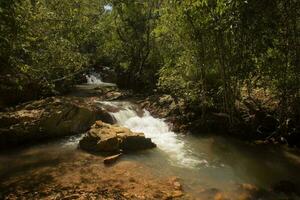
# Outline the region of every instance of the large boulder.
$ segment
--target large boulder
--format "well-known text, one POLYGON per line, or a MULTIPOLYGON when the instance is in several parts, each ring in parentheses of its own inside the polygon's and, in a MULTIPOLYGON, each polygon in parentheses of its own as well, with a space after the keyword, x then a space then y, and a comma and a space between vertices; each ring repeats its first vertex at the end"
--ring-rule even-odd
POLYGON ((96 122, 87 133, 87 134, 80 142, 80 148, 88 151, 97 152, 109 152, 130 151, 134 151, 147 149, 152 148, 156 146, 150 139, 145 137, 143 133, 136 133, 127 128, 116 125, 112 125, 105 123, 101 121, 96 121, 96 122))
POLYGON ((24 104, 4 112, 0 112, 0 148, 6 148, 10 146, 30 143, 45 139, 61 137, 83 133, 88 130, 93 123, 97 120, 101 120, 110 123, 114 123, 114 119, 106 110, 101 107, 97 107, 98 104, 95 104, 95 99, 90 98, 60 97, 53 97, 24 104))

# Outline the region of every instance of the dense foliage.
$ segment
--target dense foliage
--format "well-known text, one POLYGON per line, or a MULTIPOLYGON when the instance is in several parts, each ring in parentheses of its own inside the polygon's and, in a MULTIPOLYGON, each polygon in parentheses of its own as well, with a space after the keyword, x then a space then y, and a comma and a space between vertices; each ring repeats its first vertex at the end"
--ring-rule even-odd
POLYGON ((6 93, 7 101, 27 100, 31 98, 36 98, 41 95, 52 93, 57 85, 61 90, 72 82, 72 77, 68 77, 70 74, 78 72, 84 67, 88 66, 95 41, 100 39, 96 37, 99 27, 99 22, 104 11, 103 5, 95 0, 71 1, 22 0, 18 1, 12 0, 1 0, 0 9, 0 52, 1 78, 0 87, 2 93, 6 93), (17 96, 7 94, 11 92, 17 94, 17 96))
POLYGON ((214 109, 228 114, 231 123, 234 123, 234 117, 238 111, 238 103, 246 98, 259 99, 258 91, 263 91, 265 97, 261 102, 276 102, 276 113, 281 122, 286 123, 289 115, 296 115, 300 113, 299 108, 300 89, 299 42, 300 23, 299 14, 299 0, 200 0, 170 1, 154 0, 150 1, 136 0, 62 0, 1 0, 0 9, 0 38, 1 92, 14 92, 22 97, 29 92, 43 95, 73 83, 74 75, 91 66, 109 66, 117 72, 119 86, 141 91, 157 89, 183 99, 200 109, 203 119, 209 110, 214 109))
MULTIPOLYGON (((159 86, 163 89, 177 94, 178 92, 182 95, 200 103, 205 107, 216 106, 232 116, 235 111, 235 103, 242 98, 241 94, 243 87, 247 88, 250 97, 255 85, 261 83, 263 88, 271 90, 280 102, 283 112, 287 112, 287 105, 299 97, 300 76, 299 71, 299 20, 299 1, 228 1, 190 1, 167 3, 163 6, 160 26, 158 28, 164 48, 167 53, 163 53, 165 65, 161 68, 159 86), (176 86, 174 91, 174 82, 176 86)), ((287 113, 281 113, 282 117, 287 113)))

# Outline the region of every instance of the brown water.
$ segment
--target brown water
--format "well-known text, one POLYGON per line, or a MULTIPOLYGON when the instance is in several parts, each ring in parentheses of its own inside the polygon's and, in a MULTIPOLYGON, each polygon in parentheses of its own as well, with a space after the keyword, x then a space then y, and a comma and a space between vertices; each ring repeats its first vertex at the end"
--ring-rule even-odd
MULTIPOLYGON (((125 155, 120 162, 131 161, 139 163, 151 170, 153 174, 159 177, 175 176, 180 178, 184 186, 184 190, 198 197, 200 188, 215 188, 225 191, 230 191, 238 184, 248 183, 265 189, 269 189, 275 184, 283 180, 288 180, 292 182, 299 188, 300 184, 300 154, 297 150, 286 149, 281 147, 252 145, 233 139, 212 134, 206 134, 206 136, 182 135, 171 132, 166 125, 163 120, 154 118, 146 111, 142 117, 137 116, 127 103, 122 103, 123 107, 119 113, 114 115, 118 119, 118 123, 136 130, 142 129, 145 132, 147 137, 151 137, 158 145, 156 149, 125 155)), ((0 152, 0 181, 5 181, 20 176, 31 176, 34 171, 46 167, 55 171, 59 171, 63 168, 56 168, 61 164, 72 161, 77 163, 78 166, 87 165, 84 161, 87 154, 77 148, 79 140, 81 136, 76 136, 63 139, 56 141, 8 152, 0 152)), ((88 159, 100 160, 96 155, 88 159)), ((68 165, 66 165, 63 170, 68 170, 68 165)), ((41 182, 46 181, 41 178, 41 182)))

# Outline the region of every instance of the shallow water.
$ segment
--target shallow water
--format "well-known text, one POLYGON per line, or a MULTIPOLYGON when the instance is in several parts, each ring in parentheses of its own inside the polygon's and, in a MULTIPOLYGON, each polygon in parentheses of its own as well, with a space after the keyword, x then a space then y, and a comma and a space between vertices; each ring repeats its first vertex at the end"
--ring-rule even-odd
POLYGON ((116 106, 122 109, 118 112, 112 114, 116 119, 119 124, 127 127, 134 131, 145 133, 146 137, 152 138, 153 142, 157 144, 157 149, 145 152, 129 155, 125 158, 139 161, 151 167, 157 174, 162 175, 178 176, 182 179, 187 187, 192 190, 197 190, 198 186, 210 188, 219 188, 225 191, 231 189, 233 185, 246 183, 255 185, 264 188, 268 188, 282 180, 289 180, 300 186, 299 178, 300 156, 299 152, 277 147, 251 145, 241 141, 219 135, 199 133, 200 136, 176 134, 170 130, 167 124, 163 119, 153 118, 147 110, 142 115, 132 104, 124 102, 110 102, 110 106, 116 106))
MULTIPOLYGON (((288 180, 293 182, 299 186, 300 175, 299 171, 300 165, 300 156, 299 152, 277 147, 255 146, 233 139, 213 134, 205 134, 205 136, 183 135, 173 133, 163 119, 157 119, 151 116, 149 112, 141 110, 133 104, 126 102, 98 102, 104 106, 117 107, 117 112, 111 114, 115 117, 119 124, 130 128, 134 131, 144 132, 146 136, 151 138, 157 145, 156 149, 149 150, 126 155, 121 159, 131 161, 137 161, 147 166, 158 176, 175 176, 180 178, 184 182, 185 190, 197 195, 198 188, 216 188, 226 191, 230 190, 234 185, 241 183, 247 183, 256 185, 263 188, 268 188, 274 184, 282 180, 288 180)), ((81 156, 75 156, 81 152, 77 147, 79 141, 82 136, 75 136, 56 141, 30 147, 10 152, 0 152, 0 181, 12 177, 27 173, 28 170, 34 170, 44 166, 55 168, 58 163, 62 163, 71 159, 83 159, 81 156)))

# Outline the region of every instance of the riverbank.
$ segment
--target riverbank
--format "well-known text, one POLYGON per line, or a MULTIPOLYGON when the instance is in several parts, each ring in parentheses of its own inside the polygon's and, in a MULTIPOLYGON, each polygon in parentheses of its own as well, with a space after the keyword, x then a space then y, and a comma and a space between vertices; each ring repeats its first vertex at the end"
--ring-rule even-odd
POLYGON ((218 133, 250 142, 260 145, 285 145, 294 148, 300 148, 300 127, 296 116, 291 116, 287 123, 287 127, 280 124, 275 115, 276 111, 275 110, 274 102, 269 102, 264 106, 252 99, 245 99, 238 103, 236 115, 231 119, 229 115, 221 112, 217 109, 208 110, 203 119, 201 116, 201 108, 192 107, 183 99, 177 98, 167 94, 156 94, 141 98, 137 98, 136 102, 143 108, 147 109, 155 116, 166 119, 175 132, 198 134, 203 134, 218 133), (229 123, 232 119, 235 123, 229 123))

